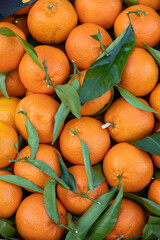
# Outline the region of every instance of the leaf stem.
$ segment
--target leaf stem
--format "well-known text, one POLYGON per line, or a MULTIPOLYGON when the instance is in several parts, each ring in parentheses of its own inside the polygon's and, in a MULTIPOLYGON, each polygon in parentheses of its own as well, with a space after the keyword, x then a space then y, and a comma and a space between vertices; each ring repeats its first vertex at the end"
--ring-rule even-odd
POLYGON ((61 223, 60 223, 56 225, 59 225, 57 226, 63 227, 67 230, 73 233, 73 234, 77 234, 79 232, 77 231, 76 231, 72 228, 61 223))
POLYGON ((23 115, 27 116, 27 113, 23 111, 22 107, 18 112, 18 113, 22 113, 23 115))
POLYGON ((84 198, 88 199, 97 204, 99 204, 101 203, 92 198, 87 195, 87 193, 84 194, 84 193, 79 194, 75 193, 76 195, 84 198))
POLYGON ((131 13, 135 13, 136 15, 140 17, 142 14, 143 12, 144 16, 146 16, 146 12, 145 11, 137 10, 135 11, 127 11, 127 15, 129 19, 130 25, 131 23, 131 19, 129 14, 131 13))

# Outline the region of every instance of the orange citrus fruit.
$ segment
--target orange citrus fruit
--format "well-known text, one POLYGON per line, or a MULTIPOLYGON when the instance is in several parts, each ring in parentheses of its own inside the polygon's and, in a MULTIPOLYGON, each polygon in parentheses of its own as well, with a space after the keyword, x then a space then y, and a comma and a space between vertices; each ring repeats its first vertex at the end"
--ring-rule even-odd
MULTIPOLYGON (((66 210, 75 215, 81 215, 90 207, 93 202, 90 200, 80 196, 78 196, 74 193, 71 191, 64 188, 62 188, 58 183, 57 188, 57 195, 59 199, 62 203, 66 209, 66 210)), ((94 188, 95 193, 94 193, 90 190, 87 192, 87 176, 85 168, 85 166, 81 165, 76 165, 69 168, 68 169, 73 175, 75 179, 77 187, 77 193, 78 195, 82 194, 86 194, 86 192, 89 197, 95 200, 96 199, 108 191, 108 186, 105 180, 101 184, 94 188)))
MULTIPOLYGON (((24 49, 19 40, 15 37, 11 37, 0 35, 0 59, 2 59, 4 60, 0 62, 0 72, 7 72, 13 70, 17 68, 22 57, 24 53, 24 49)), ((23 32, 16 26, 10 23, 4 22, 0 22, 0 28, 3 27, 7 27, 9 28, 16 33, 23 39, 25 40, 26 38, 23 32)))
POLYGON ((114 227, 111 231, 104 239, 107 240, 113 240, 120 239, 121 235, 122 236, 124 237, 121 239, 126 239, 137 236, 141 235, 147 219, 143 210, 138 204, 131 200, 127 199, 123 199, 121 205, 120 209, 116 223, 114 227))
MULTIPOLYGON (((17 211, 16 216, 16 224, 18 232, 23 239, 38 240, 45 240, 43 239, 52 240, 60 240, 64 234, 65 233, 65 229, 56 225, 52 219, 48 216, 44 205, 43 194, 38 193, 34 193, 24 199, 20 205, 17 211)), ((67 225, 67 213, 65 209, 58 199, 56 200, 59 214, 59 220, 62 224, 67 225)))
POLYGON ((156 179, 155 178, 151 184, 148 191, 148 199, 158 204, 159 206, 160 204, 160 180, 156 179))
POLYGON ((108 0, 106 5, 106 1, 104 0, 97 0, 99 1, 91 0, 75 0, 74 4, 75 6, 76 12, 77 12, 80 23, 94 23, 99 25, 107 29, 111 28, 113 25, 115 20, 121 11, 122 9, 122 4, 121 0, 108 0))
MULTIPOLYGON (((49 76, 51 80, 54 85, 58 85, 63 83, 69 75, 70 69, 69 62, 66 56, 60 49, 45 45, 41 45, 36 47, 35 48, 35 52, 36 51, 41 64, 42 66, 45 61, 45 65, 47 68, 47 73, 49 76)), ((38 93, 52 94, 54 91, 54 87, 50 86, 48 88, 46 80, 46 74, 31 58, 26 52, 19 65, 19 74, 22 82, 26 88, 27 89, 33 92, 38 93)))
POLYGON ((96 119, 89 117, 82 117, 79 119, 75 118, 67 122, 64 127, 60 135, 59 141, 60 149, 61 152, 65 159, 70 162, 74 164, 84 164, 84 162, 81 145, 79 138, 75 135, 72 131, 76 133, 81 139, 81 140, 85 142, 89 149, 90 153, 90 157, 92 164, 95 164, 101 161, 108 150, 110 146, 110 138, 107 129, 101 129, 102 123, 96 119))
POLYGON ((28 27, 30 32, 33 37, 33 38, 42 43, 53 43, 58 44, 66 40, 67 37, 70 32, 77 24, 78 18, 76 12, 74 8, 70 2, 66 0, 40 0, 42 1, 37 1, 31 9, 28 15, 28 27))
POLYGON ((109 150, 105 156, 103 163, 103 171, 106 178, 107 183, 112 187, 116 186, 118 184, 119 180, 119 176, 121 176, 122 177, 121 184, 123 184, 124 190, 124 192, 136 192, 140 191, 148 185, 151 180, 153 173, 153 164, 151 159, 149 155, 144 151, 140 149, 135 146, 128 143, 120 143, 115 145, 109 150))
POLYGON ((15 142, 17 142, 17 145, 19 145, 19 142, 17 133, 14 128, 7 124, 7 123, 0 121, 0 153, 1 151, 0 160, 0 168, 3 168, 11 164, 9 161, 10 159, 14 160, 17 154, 17 153, 14 147, 15 142))
POLYGON ((51 142, 53 137, 54 117, 59 107, 59 103, 51 97, 47 95, 43 94, 33 94, 23 98, 18 104, 16 109, 15 116, 15 122, 17 129, 19 132, 23 137, 23 138, 27 140, 27 132, 25 126, 25 121, 26 117, 22 114, 17 112, 21 109, 28 114, 27 115, 27 116, 31 123, 35 128, 38 134, 40 144, 41 143, 49 143, 51 142))
MULTIPOLYGON (((117 142, 128 142, 135 141, 141 138, 143 138, 151 134, 154 127, 154 116, 152 112, 142 110, 135 107, 129 104, 126 100, 121 97, 112 103, 110 107, 107 110, 104 115, 104 119, 105 123, 109 123, 110 125, 108 128, 109 133, 112 139, 116 141, 117 142)), ((143 99, 138 99, 148 105, 148 103, 143 99)))
POLYGON ((158 80, 158 78, 159 72, 158 67, 154 59, 146 50, 141 48, 135 47, 133 51, 131 53, 123 70, 121 78, 121 82, 119 84, 120 87, 124 88, 136 96, 144 96, 148 94, 152 91, 156 84, 158 80))
POLYGON ((158 83, 152 91, 149 98, 149 102, 152 108, 154 108, 158 113, 156 114, 155 112, 155 116, 159 121, 160 119, 160 83, 158 83))
MULTIPOLYGON (((52 178, 50 177, 35 167, 30 164, 23 162, 15 162, 14 165, 14 174, 21 177, 25 178, 31 181, 35 184, 44 189, 46 182, 52 178)), ((35 158, 36 159, 46 163, 47 164, 56 172, 58 176, 60 176, 59 161, 59 159, 55 151, 56 149, 49 145, 43 144, 39 144, 39 145, 35 158)), ((30 158, 30 153, 31 155, 30 147, 28 146, 24 147, 19 153, 19 158, 28 157, 29 160, 30 158)))
POLYGON ((144 43, 152 47, 153 47, 159 42, 160 38, 160 30, 159 32, 160 26, 160 18, 158 14, 153 8, 143 5, 134 5, 127 8, 120 13, 117 18, 114 24, 114 32, 116 37, 117 37, 128 27, 129 23, 129 19, 127 15, 128 10, 129 11, 135 11, 139 10, 145 12, 145 16, 144 13, 140 12, 138 14, 134 13, 130 13, 131 23, 132 24, 135 35, 135 46, 144 48, 143 42, 144 43))
POLYGON ((88 69, 91 65, 102 53, 103 52, 98 41, 92 38, 91 35, 94 35, 98 33, 98 29, 100 31, 102 40, 102 43, 106 49, 112 42, 112 40, 110 36, 106 30, 100 26, 96 24, 90 23, 86 23, 78 26, 73 29, 70 33, 66 41, 65 46, 66 52, 70 61, 75 61, 76 65, 80 70, 84 70, 88 69))

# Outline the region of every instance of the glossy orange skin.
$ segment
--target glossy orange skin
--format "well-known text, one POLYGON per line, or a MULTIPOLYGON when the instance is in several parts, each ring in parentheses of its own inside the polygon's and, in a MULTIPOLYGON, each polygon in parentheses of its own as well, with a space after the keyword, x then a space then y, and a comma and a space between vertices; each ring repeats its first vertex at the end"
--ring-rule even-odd
POLYGON ((151 184, 148 191, 148 199, 158 204, 159 206, 160 204, 160 181, 157 179, 155 179, 151 184))
POLYGON ((122 2, 119 0, 108 0, 106 5, 106 0, 75 0, 74 5, 77 12, 80 23, 94 23, 99 25, 107 29, 111 28, 113 25, 115 20, 120 13, 122 9, 122 2))
MULTIPOLYGON (((66 209, 66 210, 75 215, 81 215, 91 206, 92 202, 91 200, 78 196, 74 193, 71 191, 64 188, 62 188, 58 183, 57 188, 57 195, 60 200, 66 209)), ((90 190, 87 192, 87 174, 86 176, 85 166, 81 165, 75 165, 67 169, 73 174, 73 175, 76 181, 77 189, 77 194, 83 194, 87 193, 89 197, 93 199, 96 199, 108 191, 108 186, 106 182, 107 181, 104 181, 98 186, 94 188, 95 193, 94 193, 90 190)))
MULTIPOLYGON (((20 205, 17 211, 16 216, 16 224, 18 232, 23 239, 32 240, 45 240, 43 239, 52 240, 60 240, 65 232, 65 229, 62 227, 60 227, 54 223, 52 219, 48 216, 44 205, 43 194, 38 193, 34 193, 24 199, 20 205)), ((60 218, 61 219, 59 219, 62 224, 67 225, 67 213, 65 209, 58 199, 57 200, 57 205, 60 218)))
MULTIPOLYGON (((47 72, 53 83, 53 85, 57 85, 62 84, 66 80, 69 75, 70 69, 69 62, 65 54, 59 49, 49 46, 45 45, 42 45, 35 47, 35 51, 36 51, 40 62, 42 66, 45 59, 45 64, 47 68, 47 72)), ((19 65, 19 74, 22 82, 26 88, 27 89, 33 92, 38 93, 51 94, 55 92, 54 87, 50 86, 48 88, 46 81, 46 73, 35 63, 34 62, 26 52, 19 65)))
MULTIPOLYGON (((18 98, 24 96, 24 95, 26 91, 26 90, 20 79, 18 72, 18 70, 16 69, 11 71, 7 74, 5 82, 6 88, 6 90, 9 96, 18 97, 18 98)), ((3 96, 3 94, 0 90, 0 96, 3 96)))
MULTIPOLYGON (((4 60, 0 62, 0 72, 7 72, 13 70, 17 68, 22 57, 25 51, 19 40, 15 37, 9 37, 1 35, 0 36, 0 59, 2 59, 4 60)), ((10 23, 4 22, 0 22, 0 28, 3 27, 7 27, 18 34, 22 39, 26 40, 25 34, 16 26, 10 23)))
MULTIPOLYGON (((4 181, 0 180, 0 191, 1 195, 0 200, 0 218, 8 218, 12 216, 16 211, 22 199, 23 194, 22 191, 21 187, 14 185, 10 183, 8 183, 4 181)), ((13 175, 9 172, 4 170, 0 170, 0 175, 13 175)))
POLYGON ((152 108, 153 108, 159 113, 155 114, 157 113, 154 114, 157 119, 160 120, 160 83, 157 83, 157 84, 151 93, 149 98, 149 102, 152 108))
MULTIPOLYGON (((81 110, 81 116, 88 116, 93 115, 97 113, 105 107, 105 105, 107 105, 111 99, 112 95, 112 89, 109 90, 104 94, 100 97, 93 100, 89 101, 82 105, 81 110)), ((78 80, 80 84, 80 86, 82 86, 84 78, 85 78, 86 72, 88 70, 85 70, 80 72, 81 75, 80 78, 78 74, 75 75, 75 76, 78 80)), ((70 84, 73 78, 71 78, 68 82, 68 84, 70 84)))
POLYGON ((78 26, 73 29, 70 33, 66 41, 65 45, 65 49, 68 57, 70 61, 74 60, 78 69, 83 70, 89 69, 89 68, 94 61, 101 55, 103 51, 100 47, 100 43, 96 40, 91 37, 91 35, 96 35, 98 32, 98 28, 101 34, 102 42, 106 49, 112 42, 112 39, 106 30, 100 26, 92 23, 86 23, 78 26))
POLYGON ((128 143, 120 143, 115 145, 108 151, 108 152, 105 156, 104 160, 103 161, 103 171, 106 178, 107 183, 112 187, 113 187, 117 185, 119 181, 118 176, 121 175, 122 177, 121 184, 123 184, 124 190, 124 192, 138 192, 140 191, 148 185, 153 175, 153 165, 152 161, 150 157, 147 153, 140 149, 135 146, 128 143))
POLYGON ((135 11, 137 10, 144 11, 146 15, 145 17, 143 13, 139 16, 135 13, 130 13, 131 22, 132 24, 135 35, 135 46, 145 48, 143 44, 144 43, 152 47, 153 47, 159 42, 160 38, 160 30, 159 32, 160 26, 160 18, 159 16, 153 8, 143 5, 134 5, 127 8, 119 14, 114 24, 114 32, 116 37, 117 37, 128 27, 129 23, 129 19, 127 15, 127 11, 135 11))
POLYGON ((1 96, 0 99, 0 121, 2 121, 6 123, 11 126, 16 130, 15 121, 15 112, 17 105, 20 100, 21 99, 19 99, 15 97, 10 97, 9 99, 3 96, 1 96))
MULTIPOLYGON (((141 110, 131 105, 121 97, 112 103, 110 107, 107 110, 104 115, 104 122, 107 123, 111 122, 110 123, 114 124, 114 126, 109 126, 108 129, 111 138, 117 142, 131 142, 145 137, 151 134, 154 127, 154 116, 152 112, 141 110)), ((140 100, 148 105, 148 103, 143 99, 138 98, 140 99, 140 100)))
POLYGON ((14 128, 9 125, 6 123, 2 121, 0 121, 0 153, 1 151, 0 158, 0 168, 3 168, 11 164, 12 163, 8 161, 11 159, 14 160, 17 154, 16 149, 15 151, 14 144, 16 140, 18 147, 19 145, 18 135, 14 128))
POLYGON ((74 164, 84 164, 81 145, 79 138, 77 136, 73 135, 69 129, 70 127, 72 131, 76 130, 77 131, 77 135, 81 138, 81 140, 85 142, 89 149, 90 153, 90 157, 92 164, 95 164, 101 161, 108 150, 110 146, 110 138, 107 129, 102 129, 101 127, 103 124, 99 121, 93 118, 89 117, 82 117, 79 119, 75 118, 67 122, 62 131, 59 140, 60 150, 65 159, 70 162, 74 164))
POLYGON ((35 128, 37 131, 39 139, 39 143, 49 143, 52 141, 53 137, 54 118, 57 111, 59 107, 59 103, 51 97, 47 95, 43 94, 33 94, 23 98, 18 104, 16 109, 15 118, 15 123, 19 133, 23 136, 23 138, 27 140, 27 132, 25 126, 25 116, 22 114, 17 113, 21 110, 19 109, 23 109, 23 111, 27 113, 27 116, 31 123, 35 128))
POLYGON ((156 0, 152 1, 150 0, 138 0, 139 4, 145 5, 150 7, 154 9, 155 10, 159 10, 160 8, 160 0, 156 0))
POLYGON ((135 47, 133 51, 131 53, 123 70, 121 78, 121 82, 118 85, 123 88, 124 88, 136 96, 144 96, 148 94, 152 91, 156 84, 158 80, 158 78, 159 72, 158 67, 153 57, 146 50, 141 48, 135 47))
POLYGON ((76 12, 74 8, 70 2, 65 0, 42 0, 36 2, 30 11, 28 15, 28 27, 30 32, 33 37, 34 38, 38 41, 45 44, 52 43, 58 44, 66 40, 67 37, 71 30, 77 25, 78 19, 76 12))
POLYGON ((132 237, 141 235, 143 231, 143 229, 146 223, 146 217, 144 212, 142 208, 135 202, 131 200, 127 199, 122 199, 122 201, 119 214, 115 225, 113 229, 111 231, 104 239, 107 240, 117 240, 122 234, 124 237, 124 239, 127 239, 132 237))
MULTIPOLYGON (((44 189, 45 185, 46 184, 48 180, 53 179, 41 171, 37 168, 27 163, 21 162, 15 162, 14 165, 14 174, 21 177, 25 178, 31 181, 35 184, 44 189)), ((56 172, 59 177, 60 177, 59 160, 58 156, 55 151, 56 149, 49 145, 45 144, 39 144, 39 145, 35 158, 36 159, 46 163, 47 164, 56 172)), ((28 156, 28 159, 30 159, 30 153, 31 155, 30 147, 27 145, 26 147, 22 149, 19 153, 19 158, 22 158, 28 156)))

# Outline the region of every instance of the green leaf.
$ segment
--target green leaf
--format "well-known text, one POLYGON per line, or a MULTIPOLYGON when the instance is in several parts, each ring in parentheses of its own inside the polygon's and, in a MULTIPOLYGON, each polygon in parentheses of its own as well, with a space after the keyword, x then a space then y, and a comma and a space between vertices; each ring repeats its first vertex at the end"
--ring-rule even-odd
POLYGON ((126 0, 124 1, 133 5, 135 5, 139 4, 138 1, 139 0, 126 0))
POLYGON ((105 236, 109 234, 115 225, 119 213, 122 200, 123 196, 123 185, 122 185, 118 194, 114 201, 107 211, 99 217, 97 221, 95 222, 86 236, 88 240, 100 240, 104 238, 105 236))
POLYGON ((91 35, 91 37, 100 42, 102 42, 101 35, 100 31, 99 30, 98 28, 98 33, 95 35, 91 35))
POLYGON ((156 168, 155 166, 154 169, 154 175, 153 173, 154 178, 159 180, 160 182, 160 169, 156 168))
POLYGON ((92 170, 93 182, 94 188, 98 186, 104 181, 105 181, 105 178, 102 171, 102 164, 100 163, 95 165, 94 165, 91 170, 92 170))
POLYGON ((0 30, 0 34, 5 36, 12 37, 17 37, 28 54, 37 65, 44 71, 44 70, 40 62, 39 62, 37 54, 32 45, 31 45, 26 41, 24 40, 20 37, 13 31, 7 27, 1 27, 0 30))
POLYGON ((36 130, 32 124, 31 123, 27 116, 28 115, 24 112, 23 111, 21 108, 20 111, 17 113, 20 113, 24 115, 25 117, 25 125, 27 133, 27 137, 28 143, 30 147, 31 151, 30 159, 33 160, 35 157, 38 149, 39 143, 39 138, 36 130))
POLYGON ((152 231, 148 223, 147 223, 144 228, 143 231, 142 236, 142 240, 152 240, 156 238, 157 239, 155 235, 152 231))
POLYGON ((143 44, 155 59, 160 66, 160 51, 157 50, 149 46, 144 43, 143 44))
POLYGON ((160 216, 160 205, 148 199, 138 196, 134 194, 128 193, 124 193, 124 197, 127 198, 128 198, 135 201, 144 207, 152 213, 158 216, 160 216))
POLYGON ((6 90, 6 86, 5 83, 6 77, 8 73, 8 72, 4 73, 0 73, 0 90, 3 94, 5 97, 9 98, 8 94, 6 90))
POLYGON ((74 87, 72 85, 66 84, 64 85, 60 85, 54 86, 56 92, 58 96, 61 100, 66 106, 70 107, 71 110, 74 115, 78 118, 82 117, 81 116, 81 106, 78 94, 74 87))
POLYGON ((81 104, 83 104, 87 102, 97 98, 101 96, 107 91, 120 82, 121 78, 121 74, 130 54, 134 47, 135 41, 135 39, 133 29, 131 25, 129 25, 123 37, 111 51, 109 52, 109 56, 104 56, 99 59, 91 65, 85 76, 85 77, 84 81, 80 90, 80 98, 81 104))
POLYGON ((117 186, 111 189, 106 193, 100 196, 96 201, 100 203, 98 204, 94 202, 93 202, 91 206, 79 219, 76 223, 74 229, 76 232, 77 233, 75 237, 75 235, 72 234, 74 233, 68 232, 68 233, 66 237, 66 240, 76 240, 78 236, 81 240, 86 240, 86 237, 85 237, 87 233, 91 227, 98 218, 107 207, 112 199, 113 199, 116 193, 119 186, 119 183, 117 186))
POLYGON ((142 240, 150 240, 157 239, 157 237, 160 238, 160 219, 159 217, 151 216, 150 216, 148 220, 148 222, 145 226, 143 230, 143 233, 142 240))
POLYGON ((26 188, 35 192, 43 193, 43 190, 32 182, 24 178, 14 175, 1 175, 0 178, 0 180, 2 180, 6 182, 14 184, 18 186, 26 188))
MULTIPOLYGON (((59 135, 59 134, 64 122, 70 111, 71 110, 69 106, 67 106, 63 103, 61 103, 60 108, 59 106, 58 110, 55 115, 55 121, 53 133, 53 137, 52 144, 54 144, 59 135)), ((71 83, 71 87, 72 86, 78 91, 80 87, 79 81, 74 76, 73 79, 71 83)), ((78 72, 78 69, 77 70, 78 72)), ((75 73, 76 75, 76 72, 75 73)))
POLYGON ((143 150, 152 154, 154 154, 160 156, 160 132, 158 132, 154 134, 146 137, 144 138, 130 143, 132 144, 143 150))
POLYGON ((73 221, 72 220, 72 215, 69 213, 67 213, 68 225, 68 227, 73 228, 74 228, 75 225, 73 221))
POLYGON ((63 180, 67 185, 68 186, 69 186, 71 191, 75 193, 77 192, 76 182, 74 176, 73 177, 72 173, 69 172, 62 158, 58 152, 58 151, 55 150, 57 154, 60 161, 60 167, 61 175, 63 180))
POLYGON ((16 151, 18 156, 19 156, 18 145, 16 141, 15 140, 14 147, 16 151))
POLYGON ((90 158, 90 152, 88 147, 85 142, 81 140, 81 139, 76 132, 73 131, 69 128, 72 133, 73 137, 74 135, 77 136, 79 138, 81 145, 82 151, 84 162, 86 172, 87 176, 88 188, 88 190, 92 190, 90 191, 94 192, 94 188, 93 179, 91 167, 92 166, 90 158))
POLYGON ((55 115, 55 122, 53 132, 53 136, 52 145, 54 144, 58 137, 61 129, 66 118, 70 111, 70 107, 67 106, 63 103, 61 103, 60 108, 59 106, 58 110, 55 115))
POLYGON ((16 231, 15 229, 10 222, 4 219, 0 219, 0 236, 1 234, 4 238, 9 239, 16 237, 16 231))
POLYGON ((49 81, 50 79, 47 72, 48 69, 45 63, 45 59, 44 58, 43 64, 44 70, 46 74, 46 83, 48 88, 50 86, 49 81))
POLYGON ((117 86, 119 91, 121 95, 128 103, 137 108, 142 110, 149 111, 155 113, 159 113, 157 112, 152 108, 144 103, 139 99, 132 94, 130 92, 125 89, 118 86, 117 86))
POLYGON ((70 189, 68 185, 60 178, 59 178, 57 174, 49 165, 42 161, 38 160, 21 160, 17 159, 19 160, 13 160, 10 162, 24 162, 30 164, 35 167, 37 168, 55 180, 60 184, 63 188, 70 189))
POLYGON ((39 138, 36 130, 28 118, 29 117, 26 117, 25 124, 26 129, 27 133, 27 137, 28 143, 30 147, 31 151, 30 159, 34 159, 36 155, 38 149, 39 143, 39 138))
POLYGON ((46 184, 44 190, 44 203, 46 211, 49 217, 57 224, 59 224, 59 214, 56 201, 56 195, 55 184, 55 180, 49 180, 46 184))

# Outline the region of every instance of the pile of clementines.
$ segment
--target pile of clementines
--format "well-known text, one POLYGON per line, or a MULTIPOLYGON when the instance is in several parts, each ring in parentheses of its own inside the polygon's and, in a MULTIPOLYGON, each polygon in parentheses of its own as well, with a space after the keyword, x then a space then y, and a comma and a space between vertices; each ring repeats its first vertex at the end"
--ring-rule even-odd
POLYGON ((160 91, 159 75, 160 55, 160 19, 159 15, 160 5, 160 0, 77 0, 73 1, 63 0, 38 0, 32 4, 27 3, 25 7, 14 14, 0 21, 0 162, 0 234, 2 238, 9 239, 40 240, 108 240, 133 239, 152 240, 160 238, 160 91))

